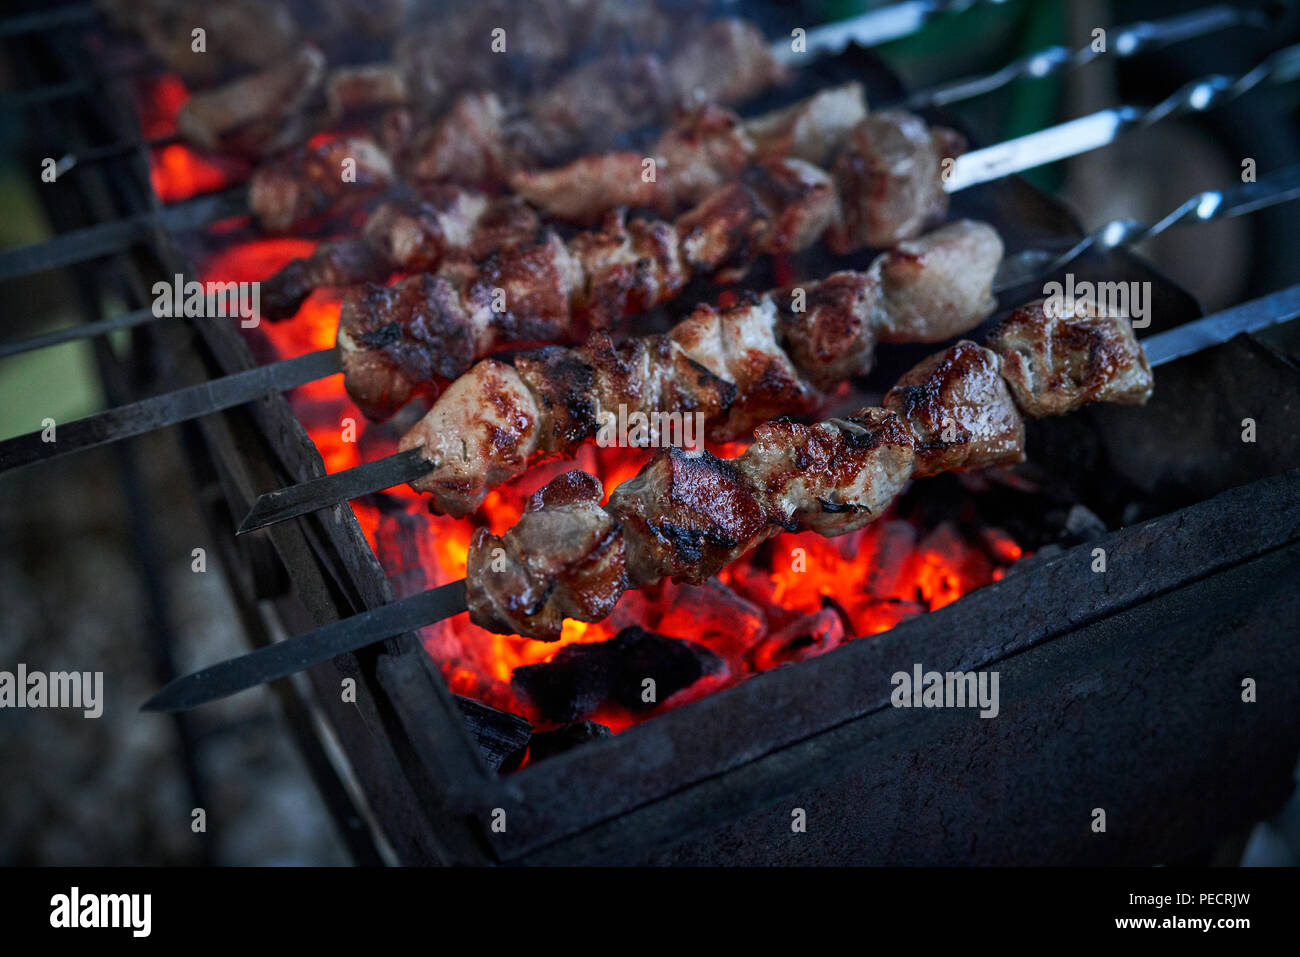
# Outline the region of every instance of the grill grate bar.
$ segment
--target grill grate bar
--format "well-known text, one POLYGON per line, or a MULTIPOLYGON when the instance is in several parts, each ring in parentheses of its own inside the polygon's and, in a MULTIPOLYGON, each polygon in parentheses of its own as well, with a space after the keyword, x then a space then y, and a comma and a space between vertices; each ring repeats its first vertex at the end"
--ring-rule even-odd
POLYGON ((246 209, 246 188, 238 186, 191 201, 170 205, 156 212, 140 214, 60 235, 44 241, 0 252, 0 282, 82 262, 123 250, 139 240, 149 237, 158 226, 174 233, 194 230, 226 217, 243 213, 246 209))
POLYGON ((68 342, 96 337, 145 324, 156 318, 151 308, 141 308, 118 316, 58 330, 14 342, 0 344, 0 359, 39 350, 68 342))

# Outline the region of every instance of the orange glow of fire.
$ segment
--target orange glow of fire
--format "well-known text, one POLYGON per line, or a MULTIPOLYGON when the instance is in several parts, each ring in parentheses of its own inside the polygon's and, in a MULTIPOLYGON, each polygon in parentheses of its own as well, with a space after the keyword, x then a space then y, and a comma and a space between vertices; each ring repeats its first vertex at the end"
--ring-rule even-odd
MULTIPOLYGON (((232 183, 246 178, 250 170, 248 163, 228 157, 209 154, 182 143, 166 143, 150 148, 150 180, 155 193, 166 204, 218 190, 232 183)), ((166 73, 155 77, 143 78, 136 83, 135 95, 142 136, 149 141, 164 139, 175 135, 177 128, 177 114, 191 95, 183 81, 174 74, 166 73)))

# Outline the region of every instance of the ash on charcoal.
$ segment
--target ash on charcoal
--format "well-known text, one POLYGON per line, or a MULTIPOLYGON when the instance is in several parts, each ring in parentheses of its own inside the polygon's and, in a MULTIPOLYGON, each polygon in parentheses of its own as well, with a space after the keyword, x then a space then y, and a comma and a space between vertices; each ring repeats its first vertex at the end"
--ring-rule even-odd
POLYGON ((612 732, 609 727, 594 721, 587 720, 573 723, 557 730, 537 733, 533 735, 529 747, 529 757, 531 761, 544 760, 596 739, 611 736, 612 732))
POLYGON ((515 688, 535 705, 543 719, 565 724, 592 714, 601 704, 613 703, 635 711, 647 710, 706 675, 722 670, 723 660, 703 646, 690 641, 659 635, 632 625, 605 642, 565 646, 551 662, 516 668, 511 679, 515 688), (656 700, 649 702, 641 700, 645 679, 654 679, 656 700))

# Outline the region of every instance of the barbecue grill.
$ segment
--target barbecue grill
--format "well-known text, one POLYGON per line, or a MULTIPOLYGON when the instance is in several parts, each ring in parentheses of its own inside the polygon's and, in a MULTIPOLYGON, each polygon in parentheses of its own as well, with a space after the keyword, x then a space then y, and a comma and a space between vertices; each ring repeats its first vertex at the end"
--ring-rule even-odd
MULTIPOLYGON (((790 545, 776 539, 717 586, 664 586, 585 637, 606 639, 634 627, 696 642, 725 663, 692 661, 666 705, 548 703, 509 669, 554 665, 557 649, 513 638, 498 644, 463 618, 342 652, 278 687, 287 720, 356 860, 410 863, 1158 863, 1197 859, 1224 837, 1272 815, 1289 797, 1300 739, 1293 630, 1300 617, 1300 443, 1294 423, 1300 374, 1279 330, 1245 334, 1162 366, 1145 407, 1098 406, 1028 426, 1028 463, 1013 472, 921 479, 855 549, 814 553, 828 582, 817 608, 776 611, 770 582, 790 545), (998 672, 1002 693, 997 719, 984 721, 965 710, 892 708, 890 677, 918 665, 942 672, 998 672), (876 606, 878 626, 858 640, 842 577, 885 565, 901 547, 912 597, 876 606), (719 644, 729 629, 753 629, 743 675, 719 644), (1245 679, 1258 683, 1258 700, 1242 702, 1245 679), (1091 826, 1098 807, 1110 823, 1101 835, 1091 826), (504 677, 482 665, 494 653, 504 677)), ((176 425, 252 646, 321 627, 449 582, 465 571, 438 549, 466 548, 474 520, 429 517, 400 490, 313 510, 236 537, 235 531, 263 495, 390 453, 412 414, 368 428, 335 384, 284 391, 337 367, 309 353, 330 344, 338 308, 311 297, 294 319, 243 330, 237 320, 157 318, 153 284, 177 277, 260 278, 320 240, 322 230, 268 243, 247 220, 249 160, 190 147, 175 133, 177 75, 91 6, 72 3, 7 16, 0 28, 18 83, 6 110, 43 113, 23 147, 29 170, 52 157, 58 179, 40 192, 57 235, 35 246, 0 251, 0 280, 64 269, 86 325, 0 346, 8 354, 91 334, 110 406, 201 384, 158 408, 173 422, 179 405, 247 387, 231 376, 301 353, 307 357, 241 401, 176 425), (349 426, 361 437, 323 443, 349 426)), ((1021 177, 999 177, 953 194, 949 216, 992 223, 1009 253, 1049 250, 1021 274, 1004 273, 997 312, 966 336, 982 343, 1012 307, 1040 296, 1048 282, 1139 284, 1149 291, 1147 337, 1185 327, 1203 315, 1196 299, 1129 248, 1135 226, 1088 235, 1061 201, 1021 177)), ((744 116, 793 104, 836 83, 861 82, 871 103, 913 103, 930 123, 957 129, 976 147, 990 140, 944 111, 955 90, 918 102, 877 52, 856 44, 801 61, 792 80, 742 104, 744 116)), ((716 301, 866 266, 871 257, 833 255, 820 245, 760 261, 727 288, 692 280, 680 302, 716 301)), ((882 346, 873 370, 832 395, 836 415, 870 403, 935 346, 882 346)), ((646 459, 607 448, 578 460, 610 484, 646 459)), ((1300 315, 1300 286, 1252 304, 1253 326, 1300 315)), ((970 4, 900 4, 894 19, 924 31, 970 4)), ((753 14, 768 36, 784 36, 804 19, 762 7, 753 14)), ((564 469, 551 463, 500 495, 516 502, 564 469)), ((167 496, 139 490, 139 522, 166 521, 167 496)), ((1011 71, 1025 77, 1081 64, 1058 52, 1011 71)), ((636 331, 661 331, 685 310, 650 314, 636 331)), ((153 420, 133 412, 116 425, 139 432, 153 420)), ((1293 68, 1275 57, 1253 85, 1293 68)), ((1183 221, 1214 214, 1203 202, 1179 212, 1183 221)), ((1194 102, 1246 91, 1224 83, 1194 102)), ((630 130, 614 147, 646 142, 646 130, 630 130)), ((657 671, 671 690, 677 657, 657 671)), ((1160 109, 1119 124, 1157 122, 1160 109)), ((1244 29, 1228 19, 1198 30, 1244 29)))

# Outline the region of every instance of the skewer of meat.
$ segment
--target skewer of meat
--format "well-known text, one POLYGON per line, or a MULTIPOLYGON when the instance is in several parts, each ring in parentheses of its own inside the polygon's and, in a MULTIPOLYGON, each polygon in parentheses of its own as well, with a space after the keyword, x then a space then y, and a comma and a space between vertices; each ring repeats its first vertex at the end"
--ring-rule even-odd
MULTIPOLYGON (((350 291, 343 300, 338 339, 348 392, 368 416, 382 419, 413 398, 466 371, 473 361, 509 343, 581 340, 588 330, 610 329, 627 314, 646 311, 676 296, 691 276, 706 275, 724 282, 743 273, 758 255, 804 250, 823 234, 835 252, 896 245, 941 218, 946 208, 935 135, 910 114, 882 114, 865 120, 875 129, 904 130, 905 153, 886 135, 875 137, 892 151, 848 164, 840 180, 800 160, 789 159, 757 165, 675 221, 626 220, 621 213, 612 215, 603 229, 580 234, 566 243, 548 229, 534 242, 475 264, 457 261, 444 265, 438 274, 418 273, 389 288, 370 284, 350 291), (909 136, 919 126, 926 136, 909 136)), ((263 293, 264 309, 274 309, 280 295, 274 282, 263 293)), ((429 249, 437 243, 403 242, 406 249, 429 249)))
MULTIPOLYGON (((449 386, 427 414, 402 437, 401 450, 418 449, 430 468, 411 486, 430 495, 429 509, 462 517, 477 509, 492 487, 515 478, 541 459, 570 456, 596 436, 603 420, 641 413, 653 424, 668 414, 702 416, 710 439, 720 442, 744 436, 757 424, 777 414, 805 414, 820 406, 826 391, 849 377, 869 372, 876 342, 939 342, 972 329, 993 310, 991 286, 1003 249, 995 230, 984 224, 960 220, 878 256, 865 272, 840 272, 820 281, 769 293, 720 311, 704 304, 667 333, 633 338, 617 346, 605 333, 595 333, 580 347, 551 346, 519 353, 511 361, 483 360, 449 386)), ((643 437, 653 445, 659 441, 654 428, 643 437)))
MULTIPOLYGON (((521 173, 511 180, 511 190, 554 218, 590 223, 619 206, 652 208, 662 216, 673 216, 738 176, 748 165, 789 156, 824 166, 837 155, 868 110, 860 83, 846 83, 774 112, 747 120, 711 103, 694 108, 662 135, 649 155, 655 159, 654 181, 649 181, 641 153, 604 153, 583 158, 566 167, 539 173, 521 173)), ((343 159, 355 161, 355 181, 346 184, 347 205, 361 204, 393 186, 397 175, 387 153, 365 137, 342 137, 299 152, 261 168, 252 177, 248 202, 261 228, 279 234, 338 207, 343 159)), ((358 261, 368 252, 355 247, 360 243, 383 244, 383 206, 359 238, 324 244, 317 254, 291 264, 296 273, 329 275, 329 257, 358 261)), ((492 202, 471 186, 450 186, 446 175, 430 169, 427 176, 416 169, 416 178, 437 180, 439 185, 419 187, 445 221, 441 206, 470 208, 492 202)), ((458 126, 458 144, 477 137, 472 116, 458 126)), ((463 170, 473 163, 472 157, 448 158, 445 165, 463 170)), ((461 234, 472 234, 476 224, 472 211, 458 228, 461 234)), ((409 268, 405 261, 388 261, 389 269, 409 268)), ((357 273, 355 283, 383 277, 357 273)), ((434 235, 449 231, 441 225, 434 235)))
MULTIPOLYGON (((755 27, 742 19, 721 19, 684 29, 674 52, 662 56, 641 45, 650 35, 613 45, 624 51, 576 65, 553 80, 528 68, 519 51, 509 52, 510 31, 499 22, 471 35, 475 55, 448 56, 448 39, 436 25, 432 43, 411 36, 399 46, 396 62, 327 69, 327 57, 308 43, 264 69, 194 95, 181 107, 178 131, 202 147, 235 150, 264 158, 303 138, 323 120, 335 125, 353 113, 399 113, 382 121, 380 136, 394 153, 410 154, 404 165, 417 178, 449 178, 464 183, 500 182, 508 169, 555 162, 612 137, 664 119, 681 106, 703 101, 730 104, 752 97, 788 75, 755 27), (494 90, 505 71, 530 76, 530 90, 516 95, 494 90), (458 75, 451 85, 433 74, 452 65, 480 70, 458 75), (506 29, 507 52, 491 52, 493 30, 506 29), (452 99, 448 93, 465 85, 480 87, 452 99), (421 120, 436 111, 442 116, 434 123, 421 120)), ((298 158, 274 160, 267 175, 290 174, 298 158)), ((515 30, 514 43, 524 38, 515 30)))
POLYGON ((668 449, 658 453, 635 477, 616 488, 603 508, 600 480, 582 471, 568 472, 536 492, 517 524, 500 537, 481 527, 471 540, 465 589, 472 622, 491 631, 557 641, 565 618, 594 622, 608 616, 626 589, 648 587, 666 578, 699 585, 763 541, 781 532, 811 530, 830 537, 853 532, 879 517, 912 477, 1014 464, 1024 457, 1024 417, 1063 414, 1090 402, 1144 404, 1153 389, 1151 370, 1126 317, 1104 314, 1086 303, 1068 311, 1041 300, 1014 311, 988 340, 988 349, 966 340, 917 364, 885 396, 883 407, 866 407, 845 418, 805 426, 781 417, 758 427, 753 444, 735 460, 668 449))

